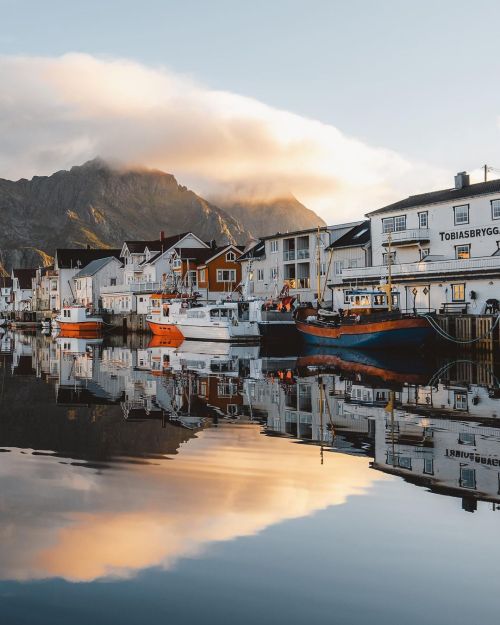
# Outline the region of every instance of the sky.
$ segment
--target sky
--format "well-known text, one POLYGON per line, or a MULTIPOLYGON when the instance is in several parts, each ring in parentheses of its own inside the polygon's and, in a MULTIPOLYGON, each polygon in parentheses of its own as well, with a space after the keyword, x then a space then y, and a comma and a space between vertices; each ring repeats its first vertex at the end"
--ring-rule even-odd
POLYGON ((17 179, 69 167, 97 155, 126 163, 164 169, 208 197, 243 190, 261 195, 290 191, 330 222, 351 218, 410 194, 450 186, 455 172, 467 169, 478 182, 483 163, 500 168, 500 56, 497 49, 500 3, 493 1, 406 1, 266 0, 218 0, 68 1, 0 0, 0 177, 17 179))

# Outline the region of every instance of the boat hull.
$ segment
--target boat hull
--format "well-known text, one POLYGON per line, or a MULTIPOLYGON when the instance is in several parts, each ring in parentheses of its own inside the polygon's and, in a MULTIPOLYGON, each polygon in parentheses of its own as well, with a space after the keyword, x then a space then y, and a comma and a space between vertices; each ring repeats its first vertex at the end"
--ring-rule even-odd
POLYGON ((177 325, 160 323, 148 320, 147 322, 149 327, 151 331, 154 335, 159 336, 165 337, 172 340, 182 340, 184 336, 177 325))
POLYGON ((83 335, 88 334, 92 334, 101 333, 103 326, 103 322, 99 320, 92 321, 78 322, 65 322, 61 320, 58 320, 60 332, 63 333, 65 332, 70 333, 73 335, 79 334, 83 335))
POLYGON ((309 344, 368 349, 387 349, 406 347, 423 347, 436 334, 425 319, 417 318, 400 319, 335 327, 322 327, 307 322, 297 321, 296 325, 304 340, 309 344))

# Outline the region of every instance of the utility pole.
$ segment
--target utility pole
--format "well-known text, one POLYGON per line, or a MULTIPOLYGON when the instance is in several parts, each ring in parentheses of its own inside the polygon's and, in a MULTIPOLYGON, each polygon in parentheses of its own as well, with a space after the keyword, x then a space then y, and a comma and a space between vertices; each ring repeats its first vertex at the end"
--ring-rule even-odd
POLYGON ((487 179, 488 165, 486 164, 485 163, 483 167, 484 171, 484 182, 487 182, 487 179))

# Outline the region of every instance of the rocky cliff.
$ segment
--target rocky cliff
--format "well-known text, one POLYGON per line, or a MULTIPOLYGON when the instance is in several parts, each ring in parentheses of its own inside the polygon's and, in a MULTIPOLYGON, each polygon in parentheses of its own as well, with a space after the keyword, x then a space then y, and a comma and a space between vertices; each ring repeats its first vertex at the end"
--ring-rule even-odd
MULTIPOLYGON (((155 170, 127 170, 111 166, 98 158, 79 166, 47 176, 13 181, 0 179, 0 265, 7 269, 13 266, 32 266, 49 264, 56 247, 119 247, 125 239, 150 239, 157 236, 161 229, 167 235, 190 230, 205 240, 216 239, 219 243, 228 242, 244 243, 251 235, 303 227, 302 212, 312 213, 295 200, 293 211, 281 203, 247 207, 243 203, 235 204, 227 203, 224 210, 183 186, 170 174, 155 170)), ((318 217, 312 221, 317 226, 318 217)))

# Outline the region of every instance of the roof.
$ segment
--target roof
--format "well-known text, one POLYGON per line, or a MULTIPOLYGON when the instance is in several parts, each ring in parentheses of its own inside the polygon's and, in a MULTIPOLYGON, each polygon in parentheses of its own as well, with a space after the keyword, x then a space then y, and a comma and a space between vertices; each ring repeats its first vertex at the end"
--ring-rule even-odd
POLYGON ((303 234, 307 234, 319 231, 322 232, 328 231, 329 227, 325 226, 318 227, 308 229, 286 232, 277 232, 274 234, 261 237, 262 242, 263 241, 279 237, 299 236, 303 234))
POLYGON ((189 259, 190 261, 194 260, 198 264, 204 263, 214 256, 216 253, 216 249, 212 248, 175 248, 175 250, 181 259, 189 259))
POLYGON ((265 244, 264 239, 259 241, 252 247, 240 256, 238 259, 240 261, 258 258, 265 256, 265 244))
POLYGON ((498 193, 500 196, 500 179, 479 183, 471 184, 459 189, 454 188, 431 192, 410 196, 408 198, 367 213, 368 216, 386 212, 393 212, 415 207, 444 202, 451 202, 465 198, 473 197, 486 194, 498 193))
POLYGON ((84 267, 94 260, 112 256, 118 258, 119 260, 121 251, 120 249, 98 249, 78 248, 74 249, 58 248, 55 255, 57 260, 57 264, 60 269, 80 267, 84 267))
POLYGON ((32 288, 32 280, 36 275, 36 268, 31 268, 27 269, 12 269, 12 277, 18 279, 20 289, 27 290, 32 288))
POLYGON ((0 288, 11 288, 12 286, 12 279, 11 277, 3 276, 1 277, 0 278, 0 288))
MULTIPOLYGON (((101 269, 114 259, 116 260, 114 256, 110 256, 104 258, 93 260, 75 275, 74 278, 80 278, 94 275, 101 269)), ((121 264, 119 260, 118 262, 121 264)))
POLYGON ((366 245, 370 240, 370 221, 366 220, 353 228, 332 243, 325 249, 342 248, 366 245))
POLYGON ((226 244, 228 245, 216 247, 211 249, 211 255, 206 259, 205 264, 209 262, 217 257, 222 253, 236 250, 239 254, 236 260, 239 260, 242 252, 243 252, 244 246, 232 244, 226 244))
POLYGON ((131 253, 143 253, 147 247, 151 251, 164 251, 170 248, 179 241, 189 234, 191 232, 185 232, 168 237, 162 239, 138 241, 124 241, 131 253))

